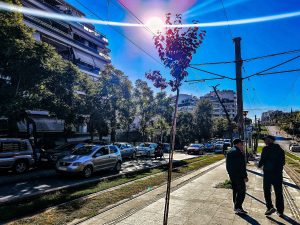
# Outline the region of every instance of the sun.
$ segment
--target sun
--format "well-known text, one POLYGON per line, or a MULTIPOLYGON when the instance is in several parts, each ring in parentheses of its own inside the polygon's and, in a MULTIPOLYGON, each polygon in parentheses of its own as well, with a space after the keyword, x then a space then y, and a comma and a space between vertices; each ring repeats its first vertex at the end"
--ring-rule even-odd
POLYGON ((161 31, 162 31, 165 26, 164 22, 158 17, 152 17, 147 21, 146 25, 151 31, 155 33, 161 31))

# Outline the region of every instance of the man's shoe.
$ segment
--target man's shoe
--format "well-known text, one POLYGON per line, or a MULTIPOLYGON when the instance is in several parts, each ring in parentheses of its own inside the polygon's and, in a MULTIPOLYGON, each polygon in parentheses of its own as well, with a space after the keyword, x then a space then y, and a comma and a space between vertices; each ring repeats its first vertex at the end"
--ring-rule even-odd
POLYGON ((241 208, 237 208, 239 209, 235 209, 235 213, 238 214, 244 214, 242 215, 248 214, 248 212, 241 208))
POLYGON ((268 216, 274 213, 275 212, 277 211, 273 208, 269 209, 265 212, 266 217, 267 216, 268 216))
POLYGON ((284 218, 284 214, 282 213, 277 212, 277 215, 282 218, 284 218))

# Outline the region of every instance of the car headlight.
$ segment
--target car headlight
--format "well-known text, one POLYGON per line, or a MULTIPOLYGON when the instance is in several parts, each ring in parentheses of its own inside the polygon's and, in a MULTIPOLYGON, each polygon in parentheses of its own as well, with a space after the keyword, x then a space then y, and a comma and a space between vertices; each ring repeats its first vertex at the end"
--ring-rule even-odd
POLYGON ((75 166, 80 166, 82 164, 80 162, 76 162, 71 165, 75 166))

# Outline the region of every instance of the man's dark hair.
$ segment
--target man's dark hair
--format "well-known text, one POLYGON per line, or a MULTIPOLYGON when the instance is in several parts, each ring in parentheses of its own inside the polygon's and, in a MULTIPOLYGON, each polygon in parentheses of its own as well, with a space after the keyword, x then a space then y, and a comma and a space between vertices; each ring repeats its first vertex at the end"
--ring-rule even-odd
POLYGON ((244 142, 240 139, 234 139, 233 141, 233 145, 238 145, 236 144, 241 143, 244 142))

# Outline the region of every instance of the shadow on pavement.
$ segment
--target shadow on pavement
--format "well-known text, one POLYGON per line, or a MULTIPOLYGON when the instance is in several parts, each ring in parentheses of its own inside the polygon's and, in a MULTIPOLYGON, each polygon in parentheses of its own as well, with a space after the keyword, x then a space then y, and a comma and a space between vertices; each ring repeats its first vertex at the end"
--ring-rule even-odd
MULTIPOLYGON (((294 188, 298 190, 300 190, 300 189, 297 185, 284 181, 283 180, 283 184, 288 186, 292 188, 294 188)), ((259 173, 259 172, 248 169, 247 170, 247 171, 256 175, 263 177, 263 173, 259 173)))
POLYGON ((288 222, 288 224, 295 225, 299 225, 299 223, 293 219, 285 215, 284 218, 281 218, 287 222, 287 223, 283 223, 279 221, 278 221, 275 219, 271 217, 267 216, 268 219, 272 221, 272 223, 280 225, 286 225, 288 222))
POLYGON ((265 202, 264 202, 257 198, 252 195, 251 195, 248 193, 245 194, 257 201, 264 205, 265 205, 265 202))
POLYGON ((238 215, 238 216, 248 222, 249 224, 254 225, 260 225, 260 223, 255 219, 249 215, 238 215))

